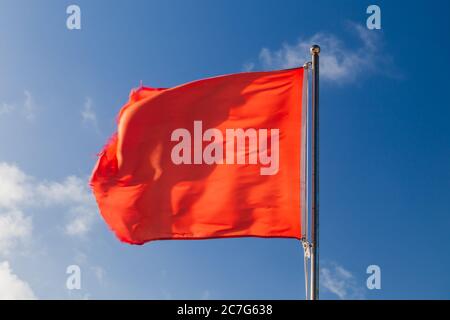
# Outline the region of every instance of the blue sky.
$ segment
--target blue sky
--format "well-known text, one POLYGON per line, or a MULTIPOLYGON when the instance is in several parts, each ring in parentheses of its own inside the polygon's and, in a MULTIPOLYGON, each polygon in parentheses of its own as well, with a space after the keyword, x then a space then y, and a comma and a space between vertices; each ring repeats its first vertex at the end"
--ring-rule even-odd
POLYGON ((115 116, 127 99, 130 90, 142 80, 146 86, 167 87, 209 76, 243 71, 284 68, 303 64, 309 45, 316 41, 322 48, 320 179, 322 299, 391 299, 450 299, 450 214, 450 103, 448 95, 450 10, 449 1, 416 1, 412 2, 388 1, 239 1, 4 1, 0 3, 0 236, 0 297, 80 299, 84 298, 191 299, 300 299, 304 299, 303 254, 299 242, 287 239, 237 239, 190 241, 158 241, 140 247, 119 243, 100 218, 86 183, 98 152, 115 129, 115 116), (382 290, 367 290, 366 285, 366 267, 372 264, 381 266, 382 290), (66 29, 66 7, 71 4, 80 5, 82 30, 66 29), (79 264, 82 274, 81 290, 67 290, 66 267, 79 264), (381 30, 368 30, 366 9, 372 3, 381 7, 381 30))

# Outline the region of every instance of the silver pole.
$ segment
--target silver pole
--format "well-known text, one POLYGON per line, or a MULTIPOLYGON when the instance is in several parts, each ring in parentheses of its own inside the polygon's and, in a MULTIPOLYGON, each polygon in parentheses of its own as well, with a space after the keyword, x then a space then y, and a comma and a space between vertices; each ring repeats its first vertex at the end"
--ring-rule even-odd
POLYGON ((312 146, 312 151, 311 155, 312 159, 312 179, 311 190, 312 194, 311 205, 311 242, 312 246, 311 257, 311 300, 319 300, 319 217, 319 59, 320 47, 317 45, 313 45, 310 49, 312 57, 312 136, 311 140, 312 146))

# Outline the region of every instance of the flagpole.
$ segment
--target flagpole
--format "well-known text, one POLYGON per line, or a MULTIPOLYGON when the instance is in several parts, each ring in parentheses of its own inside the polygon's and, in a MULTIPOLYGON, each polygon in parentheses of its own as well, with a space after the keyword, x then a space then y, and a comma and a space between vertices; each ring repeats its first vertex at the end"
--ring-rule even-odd
POLYGON ((312 247, 311 254, 311 300, 319 300, 319 240, 319 160, 319 59, 320 47, 317 45, 313 45, 310 49, 312 60, 312 139, 311 137, 312 149, 311 157, 312 163, 312 175, 311 190, 312 194, 311 205, 311 243, 312 247))

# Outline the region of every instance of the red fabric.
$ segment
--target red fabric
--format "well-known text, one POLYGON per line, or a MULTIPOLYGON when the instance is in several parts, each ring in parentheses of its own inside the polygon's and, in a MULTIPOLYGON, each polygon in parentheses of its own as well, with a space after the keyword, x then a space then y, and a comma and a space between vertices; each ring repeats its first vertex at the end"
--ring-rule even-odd
MULTIPOLYGON (((128 103, 123 106, 118 117, 118 131, 100 154, 90 182, 101 213, 104 219, 120 240, 133 244, 142 244, 148 241, 162 239, 197 239, 253 236, 301 238, 300 201, 300 164, 303 68, 279 71, 242 73, 216 77, 192 82, 168 89, 141 88, 132 92, 128 103), (192 136, 191 160, 199 148, 205 149, 211 142, 195 140, 194 121, 201 121, 203 133, 208 129, 215 128, 223 133, 224 141, 213 140, 222 144, 224 154, 227 147, 226 129, 255 129, 258 134, 258 142, 264 138, 258 130, 267 129, 267 155, 273 154, 271 133, 275 129, 279 129, 279 169, 263 176, 261 168, 269 167, 261 162, 250 163, 250 138, 246 140, 245 149, 246 162, 238 164, 229 162, 206 164, 204 159, 197 159, 201 164, 175 164, 172 156, 173 150, 182 140, 172 141, 174 129, 186 128, 192 136)), ((180 157, 189 153, 179 152, 180 157)), ((262 150, 258 144, 258 153, 262 150)))

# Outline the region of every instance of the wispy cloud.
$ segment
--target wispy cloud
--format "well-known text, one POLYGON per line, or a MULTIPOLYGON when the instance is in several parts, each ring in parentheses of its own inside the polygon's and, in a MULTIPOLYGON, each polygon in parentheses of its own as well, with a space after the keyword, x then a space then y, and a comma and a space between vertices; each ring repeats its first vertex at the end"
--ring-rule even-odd
POLYGON ((103 283, 104 281, 105 275, 105 271, 102 267, 98 266, 91 266, 91 270, 93 271, 95 276, 99 283, 103 283))
POLYGON ((98 265, 94 265, 89 261, 88 257, 85 253, 78 251, 75 255, 75 262, 79 265, 83 267, 83 269, 88 269, 92 272, 98 283, 102 285, 105 284, 105 280, 106 272, 104 268, 98 265))
POLYGON ((354 276, 351 272, 347 270, 343 267, 335 263, 331 263, 326 265, 320 269, 320 273, 321 281, 320 285, 326 290, 336 295, 340 299, 364 299, 364 288, 358 284, 354 276))
POLYGON ((36 105, 33 97, 30 91, 24 90, 23 94, 24 94, 23 100, 20 102, 12 103, 2 102, 0 105, 0 116, 13 113, 17 113, 24 117, 27 121, 32 122, 36 119, 36 105))
POLYGON ((244 64, 243 67, 243 71, 246 72, 252 71, 255 67, 255 63, 253 62, 248 62, 244 64))
POLYGON ((291 44, 285 43, 278 49, 274 50, 267 48, 263 48, 260 52, 258 62, 247 62, 244 66, 244 71, 249 71, 256 68, 266 69, 264 70, 282 69, 303 66, 303 64, 311 59, 309 51, 312 44, 319 44, 321 47, 320 62, 321 64, 320 69, 321 79, 330 82, 347 82, 352 81, 364 75, 372 73, 379 73, 390 76, 393 75, 392 68, 393 68, 392 59, 384 50, 382 35, 377 31, 369 30, 361 25, 353 23, 348 23, 348 31, 352 34, 356 41, 352 41, 352 45, 347 43, 332 33, 321 32, 305 38, 301 38, 295 43, 291 44))
POLYGON ((24 91, 25 99, 23 106, 23 114, 26 120, 30 121, 34 121, 36 117, 35 112, 36 107, 35 106, 34 100, 31 94, 28 90, 26 90, 24 91))
POLYGON ((88 125, 92 126, 99 134, 99 128, 97 118, 97 116, 95 112, 93 104, 92 99, 88 97, 86 99, 82 109, 81 112, 82 121, 84 125, 88 125))
POLYGON ((211 295, 210 291, 206 289, 206 290, 203 291, 201 295, 201 300, 206 300, 211 299, 211 295))
POLYGON ((11 113, 15 108, 15 106, 4 102, 0 106, 0 116, 11 113))

